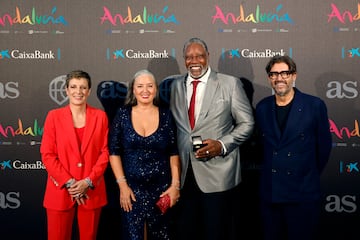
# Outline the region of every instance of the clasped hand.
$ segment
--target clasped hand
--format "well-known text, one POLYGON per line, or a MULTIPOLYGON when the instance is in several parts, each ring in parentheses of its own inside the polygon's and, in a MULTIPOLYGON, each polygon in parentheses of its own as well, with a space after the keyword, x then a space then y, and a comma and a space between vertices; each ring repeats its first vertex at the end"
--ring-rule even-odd
POLYGON ((78 181, 77 181, 68 188, 68 191, 73 201, 75 200, 79 206, 80 205, 85 204, 85 200, 89 198, 87 194, 86 194, 88 190, 89 187, 86 181, 84 180, 80 180, 78 181))

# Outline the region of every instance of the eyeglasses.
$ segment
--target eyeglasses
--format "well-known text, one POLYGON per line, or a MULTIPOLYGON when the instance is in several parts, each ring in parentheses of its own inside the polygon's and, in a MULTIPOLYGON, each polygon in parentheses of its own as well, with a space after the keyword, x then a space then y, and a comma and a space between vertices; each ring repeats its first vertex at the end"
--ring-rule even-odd
POLYGON ((269 78, 274 80, 278 78, 279 75, 284 79, 288 78, 293 72, 291 71, 282 71, 280 72, 269 72, 268 75, 269 78))
POLYGON ((186 62, 187 61, 191 61, 195 59, 196 60, 201 61, 205 59, 205 54, 201 54, 203 55, 188 56, 184 56, 186 62))

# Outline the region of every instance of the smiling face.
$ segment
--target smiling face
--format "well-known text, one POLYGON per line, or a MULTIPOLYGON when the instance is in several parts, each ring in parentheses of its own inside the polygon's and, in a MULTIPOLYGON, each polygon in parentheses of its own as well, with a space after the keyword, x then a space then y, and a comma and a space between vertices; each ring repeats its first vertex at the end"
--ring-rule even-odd
POLYGON ((280 62, 282 63, 275 63, 272 67, 270 71, 270 73, 276 73, 277 76, 273 76, 273 78, 269 77, 268 78, 269 82, 271 86, 274 90, 276 95, 281 96, 285 96, 289 94, 292 90, 293 89, 293 85, 296 79, 296 73, 291 73, 286 77, 280 76, 282 75, 277 73, 289 71, 289 67, 286 63, 280 62))
POLYGON ((201 44, 197 43, 191 43, 186 49, 184 55, 185 61, 185 65, 187 69, 190 76, 195 79, 201 78, 206 72, 208 68, 209 56, 209 54, 206 50, 201 44))
POLYGON ((133 89, 133 93, 136 99, 138 104, 149 104, 149 103, 153 104, 153 101, 156 96, 157 90, 157 86, 154 78, 150 75, 146 74, 142 74, 135 79, 133 89))
POLYGON ((73 105, 82 105, 86 104, 91 91, 88 84, 88 80, 84 78, 73 78, 69 80, 68 88, 67 86, 66 91, 66 93, 69 98, 69 103, 73 105))

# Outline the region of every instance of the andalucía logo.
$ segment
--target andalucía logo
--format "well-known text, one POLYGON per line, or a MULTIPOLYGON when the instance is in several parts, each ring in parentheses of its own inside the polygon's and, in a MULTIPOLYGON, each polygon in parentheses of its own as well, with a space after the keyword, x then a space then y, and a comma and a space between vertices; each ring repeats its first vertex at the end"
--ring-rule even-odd
MULTIPOLYGON (((2 13, 0 16, 0 26, 15 26, 19 24, 23 25, 28 24, 29 26, 40 25, 55 24, 61 24, 65 26, 69 25, 63 15, 58 15, 56 6, 51 9, 51 12, 42 13, 34 7, 29 11, 24 10, 24 8, 16 7, 14 13, 2 13)), ((43 9, 43 7, 40 8, 43 9)))

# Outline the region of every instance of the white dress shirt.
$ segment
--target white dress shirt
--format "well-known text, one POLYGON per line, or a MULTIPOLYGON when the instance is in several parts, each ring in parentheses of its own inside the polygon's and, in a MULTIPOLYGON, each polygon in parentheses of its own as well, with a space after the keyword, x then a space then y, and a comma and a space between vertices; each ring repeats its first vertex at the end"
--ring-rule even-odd
MULTIPOLYGON (((187 100, 188 108, 189 108, 191 97, 193 92, 193 88, 192 81, 200 81, 197 86, 196 92, 195 107, 194 113, 195 117, 195 125, 198 118, 201 108, 205 92, 206 86, 211 70, 210 66, 209 66, 206 73, 200 78, 198 79, 193 79, 189 74, 186 81, 187 96, 187 100)), ((222 141, 218 140, 221 143, 222 147, 222 151, 221 155, 225 155, 227 153, 227 149, 222 141)))
POLYGON ((209 77, 211 70, 209 66, 208 69, 206 73, 200 78, 198 79, 193 79, 189 74, 186 81, 187 95, 187 99, 188 109, 189 107, 191 98, 193 90, 193 88, 192 81, 196 80, 200 81, 197 86, 195 104, 195 109, 194 113, 195 119, 195 124, 197 120, 199 115, 203 100, 206 86, 207 81, 209 77))

